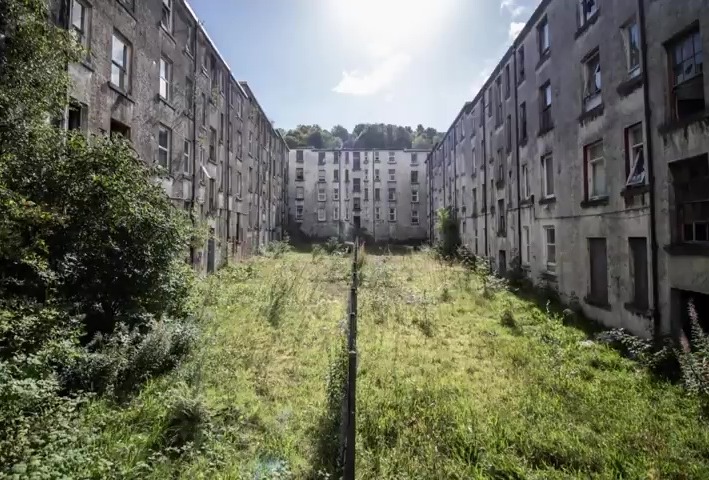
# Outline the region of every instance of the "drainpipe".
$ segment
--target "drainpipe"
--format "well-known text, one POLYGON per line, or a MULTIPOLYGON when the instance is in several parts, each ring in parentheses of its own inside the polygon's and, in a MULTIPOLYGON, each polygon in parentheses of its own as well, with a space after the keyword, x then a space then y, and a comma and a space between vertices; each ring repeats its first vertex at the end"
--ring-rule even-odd
MULTIPOLYGON (((197 103, 195 96, 197 85, 197 56, 195 51, 192 59, 193 65, 193 91, 189 92, 192 97, 192 107, 191 111, 192 121, 192 178, 191 187, 190 210, 190 217, 193 227, 196 226, 195 202, 196 196, 196 184, 199 177, 197 171, 197 154, 196 150, 197 144, 197 127, 196 125, 197 119, 196 115, 197 103)), ((194 267, 196 252, 194 246, 190 242, 190 256, 191 266, 194 267)), ((195 46, 198 28, 194 28, 195 46)))
POLYGON ((485 232, 485 254, 486 258, 489 258, 488 234, 488 216, 489 214, 488 197, 491 192, 487 192, 487 147, 486 126, 486 122, 485 118, 487 106, 485 104, 485 96, 483 92, 482 101, 482 124, 483 130, 482 130, 483 164, 484 170, 483 177, 484 185, 483 192, 485 192, 484 199, 485 214, 484 218, 485 232))
POLYGON ((649 92, 649 78, 647 57, 646 21, 644 0, 638 0, 638 6, 639 24, 641 32, 641 55, 643 86, 644 118, 644 124, 646 147, 646 164, 649 187, 650 231, 653 310, 652 314, 653 320, 653 335, 658 341, 661 336, 661 313, 659 307, 658 265, 658 247, 656 226, 657 220, 655 206, 655 188, 651 120, 651 112, 649 92))
POLYGON ((514 89, 513 98, 514 102, 515 124, 515 156, 517 175, 516 183, 517 189, 517 208, 518 238, 518 254, 520 258, 520 265, 522 258, 522 232, 521 209, 520 205, 521 201, 521 195, 520 174, 521 170, 520 161, 519 134, 519 113, 518 92, 517 88, 518 84, 517 73, 517 39, 513 42, 512 51, 514 89))
MULTIPOLYGON (((260 136, 257 136, 256 143, 256 151, 258 154, 256 155, 257 169, 257 188, 256 192, 257 198, 256 243, 256 253, 258 253, 260 249, 261 209, 261 196, 262 189, 261 170, 260 147, 259 143, 260 139, 260 136)), ((256 126, 256 131, 259 132, 258 125, 256 126)))

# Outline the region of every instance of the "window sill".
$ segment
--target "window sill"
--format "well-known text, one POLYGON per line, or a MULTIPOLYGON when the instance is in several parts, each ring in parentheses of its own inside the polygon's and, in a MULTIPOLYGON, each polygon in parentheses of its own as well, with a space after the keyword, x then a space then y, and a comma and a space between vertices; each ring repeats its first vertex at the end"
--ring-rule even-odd
POLYGON ((541 205, 553 204, 556 203, 556 197, 554 196, 550 196, 548 197, 542 198, 537 202, 541 205))
POLYGON ((194 56, 192 52, 186 48, 183 48, 183 53, 188 57, 193 60, 194 60, 194 56))
POLYGON ((660 134, 665 135, 687 127, 695 123, 702 122, 709 123, 709 110, 705 110, 682 119, 669 121, 659 126, 658 130, 660 134))
POLYGON ((540 137, 544 136, 550 132, 553 131, 554 127, 553 125, 549 126, 549 127, 542 129, 539 130, 538 137, 540 137))
POLYGON ((534 195, 531 195, 531 196, 525 199, 522 199, 520 202, 520 207, 530 206, 534 204, 534 195))
POLYGON ((704 256, 709 257, 709 242, 704 242, 702 243, 675 243, 665 246, 664 248, 667 253, 674 256, 704 256))
POLYGON ((504 188, 505 184, 505 181, 503 180, 499 180, 495 182, 495 185, 497 189, 501 189, 504 188))
POLYGON ((174 112, 176 109, 177 108, 173 105, 165 98, 160 95, 158 95, 158 102, 164 104, 174 112))
POLYGON ((537 70, 543 65, 544 65, 549 58, 550 58, 551 54, 550 48, 546 49, 541 55, 539 60, 535 68, 537 70))
POLYGON ((604 106, 602 102, 601 104, 589 110, 582 113, 579 117, 579 123, 582 125, 604 114, 604 106))
POLYGON ((76 63, 80 65, 91 72, 95 72, 95 68, 90 59, 91 58, 83 58, 76 63))
POLYGON ((554 272, 544 271, 540 273, 540 277, 541 279, 555 282, 558 281, 558 276, 556 272, 554 272))
POLYGON ((604 196, 602 197, 594 198, 585 200, 580 203, 581 208, 589 208, 601 206, 605 206, 609 204, 609 196, 604 196))
POLYGON ((108 87, 112 90, 117 93, 122 97, 134 104, 135 104, 135 101, 130 94, 111 82, 108 82, 108 87))
POLYGON ((587 297, 584 298, 584 302, 588 305, 597 308, 609 311, 613 311, 611 305, 604 301, 600 301, 587 296, 587 297))
POLYGON ((497 233, 497 237, 500 238, 506 238, 507 236, 507 235, 506 231, 498 231, 497 233))
POLYGON ((171 40, 174 45, 176 45, 176 40, 171 32, 166 29, 164 25, 163 26, 161 22, 160 26, 160 30, 171 40))
POLYGON ((133 11, 126 5, 122 2, 120 1, 118 2, 117 2, 123 9, 133 20, 137 22, 134 11, 133 11))
POLYGON ((645 184, 646 185, 627 186, 621 190, 620 195, 626 198, 651 192, 650 191, 649 185, 645 184))
POLYGON ((624 304, 624 308, 629 312, 639 316, 647 318, 651 318, 653 314, 652 310, 646 307, 639 307, 630 302, 624 304))
POLYGON ((580 27, 575 34, 574 38, 577 39, 585 33, 592 25, 596 23, 599 17, 600 13, 600 8, 597 8, 593 14, 585 23, 585 24, 580 27))
POLYGON ((618 94, 622 97, 628 96, 629 95, 639 88, 643 86, 643 80, 642 76, 639 72, 638 74, 626 80, 619 84, 616 90, 618 94))

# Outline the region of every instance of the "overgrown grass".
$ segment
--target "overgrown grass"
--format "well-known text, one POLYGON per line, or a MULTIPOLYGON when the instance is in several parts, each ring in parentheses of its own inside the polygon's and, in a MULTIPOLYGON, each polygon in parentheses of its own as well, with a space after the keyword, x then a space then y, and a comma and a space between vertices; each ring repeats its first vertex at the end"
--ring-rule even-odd
POLYGON ((699 401, 677 386, 661 381, 605 344, 590 342, 582 331, 563 325, 563 320, 500 288, 490 288, 490 281, 422 255, 371 258, 364 270, 365 283, 360 291, 358 411, 358 477, 379 479, 484 478, 709 478, 709 430, 699 401), (420 328, 424 317, 429 327, 420 328))

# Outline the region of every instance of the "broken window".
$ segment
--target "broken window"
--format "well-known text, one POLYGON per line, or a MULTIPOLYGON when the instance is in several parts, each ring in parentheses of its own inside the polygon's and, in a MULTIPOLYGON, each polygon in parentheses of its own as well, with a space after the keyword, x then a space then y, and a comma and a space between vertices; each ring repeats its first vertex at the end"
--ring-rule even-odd
POLYGON ((169 168, 170 153, 171 147, 171 130, 167 127, 163 125, 159 125, 158 146, 158 164, 165 168, 169 168))
POLYGON ((597 4, 596 0, 578 0, 579 27, 583 27, 593 18, 594 14, 598 11, 597 4))
POLYGON ((590 283, 589 300, 593 303, 601 305, 608 305, 608 278, 607 259, 606 238, 588 238, 589 247, 590 267, 590 283))
POLYGON ((668 44, 668 49, 671 60, 672 88, 671 93, 672 107, 675 119, 680 119, 705 111, 705 104, 703 74, 703 55, 701 39, 699 30, 695 30, 668 44))
POLYGON ((318 152, 318 164, 320 165, 324 165, 325 163, 325 152, 318 152))
POLYGON ((674 233, 674 240, 682 242, 709 242, 709 158, 706 154, 693 158, 670 163, 674 197, 676 224, 676 229, 674 233))
POLYGON ((583 101, 584 111, 588 111, 599 106, 602 102, 601 91, 602 91, 600 59, 598 49, 584 61, 584 96, 583 101))
POLYGON ((639 123, 625 129, 626 155, 626 170, 627 176, 626 186, 637 186, 646 184, 646 175, 644 153, 643 130, 643 124, 639 123))

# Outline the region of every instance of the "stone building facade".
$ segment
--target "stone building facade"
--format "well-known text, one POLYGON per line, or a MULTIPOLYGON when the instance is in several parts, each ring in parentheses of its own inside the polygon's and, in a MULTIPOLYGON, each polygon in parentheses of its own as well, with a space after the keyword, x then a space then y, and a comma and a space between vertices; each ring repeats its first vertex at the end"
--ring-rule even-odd
POLYGON ((543 0, 476 96, 461 109, 444 138, 429 154, 429 228, 432 241, 436 236, 433 217, 437 209, 450 206, 457 214, 464 243, 474 252, 489 259, 499 272, 518 267, 537 283, 553 286, 565 300, 577 303, 587 316, 611 327, 622 327, 642 336, 688 333, 687 302, 692 299, 705 326, 709 326, 709 119, 706 98, 709 93, 709 79, 703 72, 703 52, 709 49, 709 11, 705 0, 620 0, 543 0))
POLYGON ((129 139, 141 159, 164 168, 163 187, 176 206, 191 212, 196 223, 209 231, 209 240, 190 251, 191 261, 199 271, 210 272, 229 261, 255 252, 261 246, 282 236, 287 146, 266 115, 248 84, 238 81, 188 3, 182 0, 54 0, 55 21, 69 30, 86 49, 85 59, 68 67, 73 83, 69 94, 71 102, 64 120, 67 127, 81 129, 89 134, 121 135, 129 139))
POLYGON ((353 238, 356 233, 370 241, 378 243, 419 243, 428 239, 427 150, 363 150, 351 149, 335 150, 295 149, 290 151, 288 179, 288 204, 291 235, 299 239, 320 240, 335 237, 345 240, 353 238))

